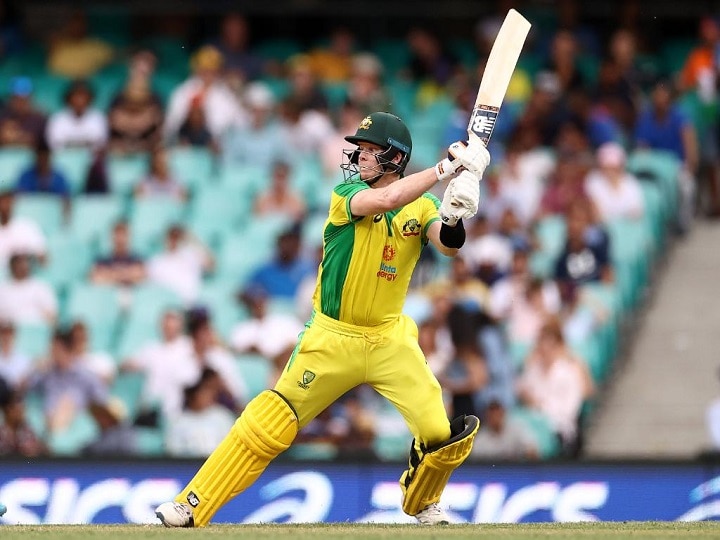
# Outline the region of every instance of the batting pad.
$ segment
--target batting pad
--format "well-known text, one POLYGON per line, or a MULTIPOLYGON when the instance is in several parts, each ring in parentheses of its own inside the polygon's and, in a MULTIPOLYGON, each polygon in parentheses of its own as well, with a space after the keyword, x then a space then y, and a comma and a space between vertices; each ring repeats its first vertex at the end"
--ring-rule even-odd
POLYGON ((280 394, 271 390, 266 390, 253 399, 247 406, 224 439, 208 458, 195 476, 175 500, 189 504, 193 508, 194 526, 201 527, 207 525, 214 515, 224 504, 247 488, 260 476, 272 459, 288 448, 297 434, 299 428, 296 413, 280 394))
POLYGON ((434 448, 424 451, 416 446, 414 440, 411 450, 409 469, 404 472, 400 480, 401 487, 403 494, 403 511, 409 515, 416 515, 430 504, 438 502, 453 470, 465 461, 471 451, 474 438, 479 428, 480 423, 477 417, 471 415, 457 418, 450 424, 453 435, 449 440, 434 448))

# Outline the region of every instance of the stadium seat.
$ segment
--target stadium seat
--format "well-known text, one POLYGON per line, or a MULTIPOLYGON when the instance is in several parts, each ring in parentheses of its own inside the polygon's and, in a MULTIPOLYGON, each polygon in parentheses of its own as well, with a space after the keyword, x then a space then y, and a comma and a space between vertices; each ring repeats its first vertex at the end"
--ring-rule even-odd
POLYGON ((91 165, 93 157, 91 149, 85 148, 67 148, 55 150, 52 155, 53 165, 59 169, 65 176, 70 186, 73 195, 80 193, 84 189, 88 171, 91 165))
POLYGON ((271 383, 270 379, 271 367, 270 362, 261 356, 250 354, 244 354, 237 357, 237 367, 244 382, 248 390, 248 399, 252 399, 264 390, 268 388, 271 383))
POLYGON ((16 326, 15 335, 15 345, 19 351, 27 355, 33 359, 37 359, 48 354, 53 330, 51 327, 45 324, 20 324, 16 326))
POLYGON ((33 77, 34 84, 32 97, 37 106, 47 114, 51 114, 56 112, 63 108, 64 104, 64 96, 70 81, 65 78, 46 73, 33 77))
POLYGON ((219 241, 219 237, 223 231, 234 229, 248 220, 251 210, 252 201, 250 197, 244 196, 242 188, 236 185, 219 185, 214 183, 200 187, 194 196, 190 204, 188 223, 192 231, 196 233, 205 241, 210 240, 210 245, 216 245, 219 241))
POLYGON ((63 199, 57 195, 43 194, 22 194, 17 196, 14 209, 14 215, 21 216, 30 219, 38 225, 46 236, 52 235, 62 228, 64 219, 63 199))
POLYGON ((31 166, 34 160, 34 156, 32 151, 23 147, 2 147, 0 150, 0 181, 4 187, 14 187, 22 172, 31 166))
POLYGON ((164 433, 162 429, 158 428, 138 427, 135 431, 137 450, 140 455, 147 457, 158 456, 162 456, 165 452, 164 433))
POLYGON ((521 422, 530 430, 534 437, 540 457, 543 459, 548 459, 557 456, 560 449, 559 442, 546 417, 541 413, 537 411, 523 407, 515 407, 510 412, 510 417, 516 421, 521 422))
POLYGON ((48 445, 52 453, 59 456, 69 456, 78 455, 85 446, 97 439, 99 432, 98 426, 90 414, 86 410, 78 413, 71 424, 64 430, 59 432, 51 433, 47 440, 48 445))
POLYGON ((540 251, 546 254, 553 259, 560 255, 565 245, 566 237, 566 225, 564 217, 560 215, 550 215, 539 219, 534 230, 540 244, 540 251))
POLYGON ((83 321, 88 327, 92 350, 111 350, 121 311, 119 297, 119 290, 113 286, 98 285, 82 282, 76 282, 70 288, 65 313, 63 318, 66 323, 71 323, 75 321, 83 321))
POLYGON ((134 189, 147 175, 149 171, 149 155, 142 153, 138 154, 126 155, 109 155, 107 159, 107 168, 110 186, 113 193, 124 195, 131 195, 134 189))
POLYGON ((172 225, 182 223, 184 204, 176 200, 161 198, 137 199, 131 206, 129 217, 129 221, 132 234, 139 247, 145 246, 149 244, 160 245, 167 229, 172 225))
POLYGON ((228 163, 224 163, 220 168, 218 175, 218 180, 220 185, 234 188, 240 188, 245 197, 251 202, 255 195, 267 186, 270 182, 270 173, 261 167, 228 163))
POLYGON ((110 390, 110 394, 122 400, 127 409, 129 418, 134 418, 137 413, 145 380, 145 374, 138 372, 120 372, 114 381, 110 390))
POLYGON ((57 290, 62 290, 74 283, 85 279, 92 264, 92 256, 90 245, 83 239, 68 231, 60 231, 48 236, 47 245, 47 257, 48 261, 39 274, 42 278, 46 280, 57 290))
POLYGON ((655 181, 661 185, 664 200, 670 213, 670 217, 676 215, 678 206, 678 178, 681 164, 675 155, 666 151, 641 149, 632 152, 628 158, 627 169, 642 179, 655 181))
POLYGON ((408 44, 404 39, 385 39, 381 38, 373 41, 371 51, 382 61, 386 76, 393 76, 399 71, 408 66, 410 59, 410 52, 408 44))
POLYGON ((120 220, 123 214, 123 203, 122 198, 116 195, 80 195, 73 198, 69 227, 74 235, 88 242, 96 242, 101 239, 109 240, 109 233, 115 223, 120 220))
POLYGON ((210 151, 204 148, 184 147, 176 147, 168 150, 168 164, 171 174, 183 185, 191 191, 202 185, 209 183, 215 174, 215 164, 214 157, 210 151))
POLYGON ((203 284, 199 297, 196 304, 206 307, 210 312, 213 324, 222 338, 227 341, 230 337, 232 330, 237 323, 247 318, 247 313, 244 307, 239 302, 236 297, 239 287, 238 281, 234 279, 214 279, 203 284))
POLYGON ((268 39, 256 45, 255 51, 258 55, 267 60, 274 60, 283 63, 296 54, 302 52, 302 48, 300 43, 293 39, 286 39, 279 38, 275 39, 268 39))

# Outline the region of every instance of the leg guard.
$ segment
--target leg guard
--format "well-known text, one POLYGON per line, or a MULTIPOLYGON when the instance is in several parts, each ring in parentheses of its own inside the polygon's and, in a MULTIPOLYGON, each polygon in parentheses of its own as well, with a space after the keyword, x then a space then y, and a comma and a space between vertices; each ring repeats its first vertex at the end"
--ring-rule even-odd
POLYGON ((298 421, 296 413, 280 394, 274 391, 266 390, 253 399, 248 405, 225 438, 209 457, 194 477, 175 500, 181 502, 190 504, 193 508, 194 526, 199 527, 207 525, 218 509, 253 483, 265 469, 271 460, 290 446, 298 431, 298 421))
POLYGON ((474 416, 462 416, 453 420, 451 424, 451 438, 447 441, 432 449, 418 448, 413 440, 409 464, 409 469, 404 472, 400 480, 401 487, 403 494, 403 509, 405 513, 414 516, 429 505, 438 502, 453 470, 457 468, 467 457, 471 452, 473 440, 479 428, 479 419, 474 416))

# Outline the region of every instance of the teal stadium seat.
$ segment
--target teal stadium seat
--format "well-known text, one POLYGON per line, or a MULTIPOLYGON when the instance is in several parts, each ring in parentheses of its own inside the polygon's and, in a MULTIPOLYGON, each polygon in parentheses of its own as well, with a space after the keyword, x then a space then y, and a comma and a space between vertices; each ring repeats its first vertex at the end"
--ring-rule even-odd
POLYGON ((121 312, 118 289, 112 286, 96 285, 84 282, 75 282, 70 288, 64 318, 65 322, 70 323, 76 321, 83 321, 88 327, 92 350, 112 350, 121 312))
POLYGON ((14 209, 14 215, 21 216, 36 222, 46 236, 54 234, 63 227, 64 218, 63 213, 63 202, 62 198, 56 195, 44 194, 22 194, 17 196, 14 209))
POLYGON ((129 418, 134 418, 137 414, 145 381, 145 375, 141 372, 121 372, 115 379, 110 390, 111 395, 120 399, 126 406, 129 418))
POLYGON ((239 290, 238 281, 234 279, 214 279, 203 284, 199 297, 196 304, 204 306, 210 311, 213 325, 224 340, 229 340, 232 330, 237 323, 247 319, 248 315, 246 309, 238 302, 237 295, 239 290))
POLYGON ((302 47, 300 43, 293 39, 288 39, 279 38, 275 39, 268 39, 256 45, 255 51, 258 55, 267 60, 272 60, 283 63, 293 56, 302 52, 302 47))
POLYGON ((22 172, 29 168, 34 161, 33 152, 27 148, 15 147, 2 147, 0 150, 0 185, 4 189, 15 186, 22 172))
POLYGON ((377 39, 372 43, 371 51, 381 60, 387 77, 391 77, 409 65, 411 55, 409 47, 406 41, 402 39, 377 39))
POLYGON ((124 196, 131 195, 136 186, 149 174, 149 155, 142 153, 138 154, 124 155, 110 154, 107 159, 107 169, 111 192, 124 196))
POLYGON ((47 440, 48 445, 52 454, 58 456, 75 456, 79 454, 85 446, 96 440, 99 435, 99 429, 91 414, 85 411, 81 411, 76 416, 71 424, 64 430, 59 432, 51 433, 47 440))
POLYGON ((249 165, 245 165, 229 163, 222 164, 218 173, 218 182, 220 185, 234 188, 239 188, 244 196, 248 199, 250 206, 253 198, 270 183, 270 172, 261 167, 249 165))
POLYGON ((86 279, 92 263, 92 256, 90 245, 83 239, 66 230, 62 230, 48 236, 47 243, 47 257, 48 261, 39 275, 46 280, 57 290, 63 291, 72 284, 86 279))
POLYGON ((241 187, 234 185, 227 185, 207 184, 197 191, 190 204, 188 224, 191 230, 199 235, 205 242, 209 240, 209 244, 214 246, 218 244, 220 235, 225 231, 234 229, 242 224, 246 223, 252 210, 251 206, 252 202, 251 198, 244 195, 241 187))
POLYGON ((47 114, 55 113, 64 107, 64 96, 70 81, 66 78, 57 76, 47 73, 33 77, 33 93, 32 98, 38 107, 47 114))
POLYGON ((93 243, 103 239, 108 240, 110 232, 114 224, 122 218, 124 204, 122 198, 116 195, 79 195, 73 198, 69 227, 74 235, 88 242, 93 243))
POLYGON ((186 147, 176 147, 168 150, 168 166, 173 176, 183 185, 191 191, 195 190, 199 186, 204 185, 210 182, 215 173, 215 162, 214 157, 210 151, 204 148, 186 147))
POLYGON ((271 371, 271 367, 270 362, 261 356, 250 354, 244 354, 238 356, 236 361, 238 370, 248 390, 248 399, 252 399, 271 385, 270 377, 271 371))
POLYGON ((536 443, 539 455, 543 459, 548 459, 558 455, 560 449, 559 442, 546 417, 540 412, 522 407, 515 407, 510 412, 510 417, 516 421, 524 424, 533 435, 536 443))
POLYGON ((53 330, 49 325, 43 324, 17 324, 15 332, 15 343, 17 350, 27 355, 33 359, 42 357, 48 354, 53 330))
POLYGON ((184 204, 178 201, 162 198, 137 199, 131 206, 129 217, 129 221, 132 234, 140 247, 147 246, 153 246, 157 247, 161 245, 166 231, 171 225, 183 223, 184 204))
POLYGON ((59 169, 65 176, 70 186, 72 194, 75 195, 81 192, 85 185, 87 174, 93 160, 92 151, 87 148, 67 148, 55 150, 52 155, 53 165, 59 169))
POLYGON ((677 214, 678 204, 678 180, 681 164, 677 157, 670 152, 657 150, 643 150, 633 151, 628 158, 627 166, 629 171, 641 178, 655 181, 661 185, 665 211, 670 219, 677 214))

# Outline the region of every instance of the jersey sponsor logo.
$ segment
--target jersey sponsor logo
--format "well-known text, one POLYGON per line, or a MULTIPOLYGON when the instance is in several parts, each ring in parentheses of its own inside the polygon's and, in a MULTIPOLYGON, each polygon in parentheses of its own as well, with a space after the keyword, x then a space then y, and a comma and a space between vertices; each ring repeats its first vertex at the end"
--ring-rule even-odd
POLYGON ((470 125, 471 131, 481 139, 486 145, 492 134, 499 110, 498 108, 485 105, 480 105, 474 109, 470 125))
POLYGON ((381 261, 380 268, 377 273, 377 277, 385 279, 392 282, 397 278, 397 267, 388 265, 382 262, 381 261))
POLYGON ((198 506, 200 503, 200 501, 198 497, 194 492, 190 491, 187 496, 187 500, 190 505, 194 508, 198 506))
POLYGON ((297 381, 297 383, 300 388, 307 389, 309 388, 309 384, 315 379, 316 375, 312 372, 308 370, 305 370, 302 376, 302 381, 297 381))
POLYGON ((393 260, 396 254, 396 251, 394 247, 390 245, 385 245, 383 249, 383 255, 382 257, 384 262, 389 262, 393 260))
POLYGON ((367 130, 372 124, 372 120, 369 115, 368 117, 367 115, 361 122, 358 129, 363 129, 367 130))
POLYGON ((421 226, 418 220, 413 218, 405 222, 402 228, 402 236, 407 237, 415 236, 419 236, 421 231, 421 226))

